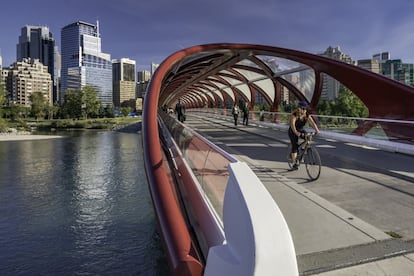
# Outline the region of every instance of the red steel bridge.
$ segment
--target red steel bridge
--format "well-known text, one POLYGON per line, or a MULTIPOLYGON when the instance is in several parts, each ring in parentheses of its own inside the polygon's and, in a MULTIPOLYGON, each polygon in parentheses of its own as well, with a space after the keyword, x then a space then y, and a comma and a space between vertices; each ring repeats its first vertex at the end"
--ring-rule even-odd
MULTIPOLYGON (((174 107, 179 98, 187 109, 208 107, 225 108, 241 101, 246 103, 253 110, 258 93, 267 103, 273 112, 277 112, 280 105, 282 89, 287 89, 296 100, 307 101, 313 113, 321 96, 323 79, 329 76, 335 79, 352 91, 368 107, 370 119, 358 124, 354 131, 354 135, 363 135, 376 125, 380 125, 386 135, 392 139, 409 143, 413 142, 414 132, 414 124, 406 122, 414 121, 414 109, 410 106, 414 101, 414 88, 353 65, 312 54, 294 50, 263 45, 241 44, 208 44, 196 46, 181 50, 169 56, 160 65, 153 76, 144 98, 143 119, 143 140, 146 171, 151 194, 170 268, 174 275, 201 275, 207 272, 213 275, 212 265, 208 266, 209 258, 217 260, 222 253, 211 254, 210 249, 230 242, 231 234, 222 233, 220 225, 208 209, 214 209, 208 204, 200 205, 194 201, 204 201, 197 190, 196 165, 198 161, 190 155, 197 151, 201 152, 205 150, 204 140, 190 141, 193 145, 191 151, 180 138, 186 130, 176 122, 172 121, 164 114, 163 107, 174 107), (168 142, 168 135, 179 137, 175 142, 168 142), (199 220, 196 227, 191 216, 198 217, 199 220), (179 149, 187 151, 185 155, 179 149), (200 235, 194 232, 205 233, 200 235)), ((228 161, 222 168, 230 170, 229 183, 233 177, 237 187, 237 166, 229 165, 237 162, 225 153, 217 152, 228 161)), ((288 241, 284 251, 286 260, 295 253, 288 241)), ((281 229, 287 228, 281 217, 279 225, 281 229)), ((226 206, 220 216, 226 220, 226 206)), ((251 228, 255 229, 255 219, 251 218, 251 228)), ((250 208, 249 198, 245 197, 245 205, 250 208)), ((284 237, 287 241, 290 237, 288 229, 284 237)), ((243 194, 243 186, 241 182, 238 191, 243 194)), ((257 245, 252 246, 260 253, 257 245)))

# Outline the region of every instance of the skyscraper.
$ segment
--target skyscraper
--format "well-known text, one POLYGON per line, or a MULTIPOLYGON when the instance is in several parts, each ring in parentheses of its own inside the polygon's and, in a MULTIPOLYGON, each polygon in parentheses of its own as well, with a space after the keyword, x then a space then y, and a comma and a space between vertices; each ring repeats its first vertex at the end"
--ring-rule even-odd
POLYGON ((388 60, 387 60, 381 64, 382 70, 382 74, 387 77, 395 80, 399 81, 408 85, 414 86, 414 66, 413 64, 403 63, 401 59, 392 59, 388 60))
POLYGON ((136 94, 136 98, 142 98, 145 93, 146 90, 148 85, 151 78, 151 72, 146 70, 142 71, 137 72, 137 77, 136 94))
POLYGON ((52 34, 47 26, 35 26, 25 25, 21 30, 21 34, 19 37, 19 41, 16 47, 16 52, 17 62, 21 62, 25 59, 38 60, 44 65, 48 67, 48 71, 50 74, 53 81, 53 102, 56 102, 58 99, 58 83, 57 79, 58 75, 56 71, 55 64, 55 51, 58 49, 55 45, 55 41, 52 34))
POLYGON ((92 86, 98 91, 98 99, 102 102, 103 106, 112 105, 112 64, 110 54, 102 53, 101 48, 101 39, 99 31, 99 22, 95 25, 81 21, 77 21, 62 28, 61 35, 61 46, 62 50, 61 57, 62 61, 61 78, 61 103, 63 103, 65 91, 69 89, 78 90, 85 86, 92 86))
POLYGON ((135 108, 135 89, 136 85, 135 76, 135 61, 125 58, 120 59, 112 60, 113 64, 113 101, 115 107, 128 106, 135 108))
POLYGON ((379 74, 381 73, 380 68, 380 64, 378 60, 376 59, 362 59, 357 61, 358 66, 366 69, 375 73, 379 74))
POLYGON ((391 59, 390 54, 389 52, 380 52, 382 53, 378 53, 373 55, 373 59, 378 60, 380 62, 386 62, 386 61, 391 59))
MULTIPOLYGON (((339 88, 340 90, 341 83, 327 74, 323 74, 323 84, 321 95, 321 99, 332 101, 336 99, 339 93, 339 88)), ((335 47, 329 46, 321 55, 329 58, 337 60, 342 61, 349 64, 356 65, 356 62, 352 60, 350 56, 342 52, 339 46, 335 47)))

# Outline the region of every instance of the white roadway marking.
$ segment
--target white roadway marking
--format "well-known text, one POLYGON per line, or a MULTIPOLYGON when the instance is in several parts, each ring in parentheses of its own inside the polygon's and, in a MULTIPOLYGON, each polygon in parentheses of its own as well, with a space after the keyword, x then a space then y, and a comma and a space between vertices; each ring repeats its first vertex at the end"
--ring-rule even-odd
POLYGON ((267 144, 253 143, 226 143, 226 145, 231 147, 232 146, 248 146, 263 147, 268 147, 268 145, 267 144))
POLYGON ((315 147, 320 148, 336 148, 336 146, 328 145, 321 144, 319 145, 314 145, 315 147))
POLYGON ((357 144, 351 143, 344 143, 347 145, 351 146, 358 147, 366 149, 375 150, 380 150, 377 148, 364 145, 357 144))
POLYGON ((329 142, 337 142, 337 140, 326 138, 327 139, 323 139, 329 142))

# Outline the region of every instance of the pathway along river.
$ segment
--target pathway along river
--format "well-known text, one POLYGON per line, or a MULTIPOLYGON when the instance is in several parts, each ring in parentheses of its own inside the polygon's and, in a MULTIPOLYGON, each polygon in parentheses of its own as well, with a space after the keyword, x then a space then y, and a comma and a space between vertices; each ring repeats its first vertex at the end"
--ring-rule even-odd
POLYGON ((140 132, 98 131, 64 131, 64 138, 40 140, 0 142, 0 275, 168 275, 168 269, 160 241, 145 176, 140 132))

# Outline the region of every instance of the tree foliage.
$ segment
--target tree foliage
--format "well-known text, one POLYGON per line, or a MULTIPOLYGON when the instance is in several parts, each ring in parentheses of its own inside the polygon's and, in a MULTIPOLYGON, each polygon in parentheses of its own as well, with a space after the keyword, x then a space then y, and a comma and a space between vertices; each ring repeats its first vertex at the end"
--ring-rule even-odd
POLYGON ((128 115, 132 110, 132 108, 128 106, 126 107, 121 107, 120 110, 121 113, 124 117, 128 115))
POLYGON ((64 118, 69 118, 78 119, 82 117, 82 96, 80 92, 79 91, 71 90, 70 89, 66 91, 64 101, 61 112, 61 116, 64 118))
MULTIPOLYGON (((50 105, 43 96, 41 92, 35 92, 30 96, 31 106, 25 106, 11 102, 6 104, 6 92, 0 80, 0 118, 3 117, 14 121, 31 116, 35 117, 36 119, 43 118, 51 119, 55 118, 76 119, 87 118, 107 117, 109 118, 114 117, 115 114, 113 105, 103 106, 102 102, 98 99, 98 92, 93 86, 86 86, 79 90, 67 90, 65 94, 64 102, 61 107, 58 104, 50 105)), ((131 110, 127 108, 125 111, 128 114, 131 110)))
POLYGON ((20 104, 11 103, 7 106, 4 106, 3 109, 3 114, 5 118, 8 118, 14 121, 18 119, 19 118, 26 118, 30 113, 30 108, 20 104))
POLYGON ((341 116, 348 117, 357 117, 362 118, 367 117, 369 113, 368 109, 358 97, 347 88, 341 85, 338 96, 335 101, 331 101, 323 100, 318 103, 317 109, 318 114, 323 115, 341 116))
POLYGON ((111 118, 115 117, 115 110, 113 105, 109 105, 107 106, 103 109, 103 113, 102 111, 101 109, 101 115, 102 113, 103 117, 111 118))
POLYGON ((61 109, 61 117, 65 118, 69 118, 78 119, 82 117, 86 119, 92 117, 99 117, 102 104, 97 97, 97 91, 94 87, 90 86, 86 86, 79 90, 67 90, 65 94, 65 100, 63 105, 61 109))
POLYGON ((0 77, 0 111, 1 113, 1 108, 2 108, 5 102, 5 90, 4 85, 0 77))
POLYGON ((6 132, 8 129, 8 125, 6 121, 2 118, 3 114, 4 105, 5 101, 5 93, 4 84, 1 77, 0 78, 0 132, 6 132))
POLYGON ((46 100, 41 92, 35 92, 30 95, 31 107, 31 115, 37 119, 45 117, 46 111, 48 105, 46 100))
POLYGON ((97 91, 94 87, 90 86, 86 86, 81 89, 82 108, 82 113, 85 118, 92 117, 97 117, 99 114, 101 103, 97 98, 97 91))

